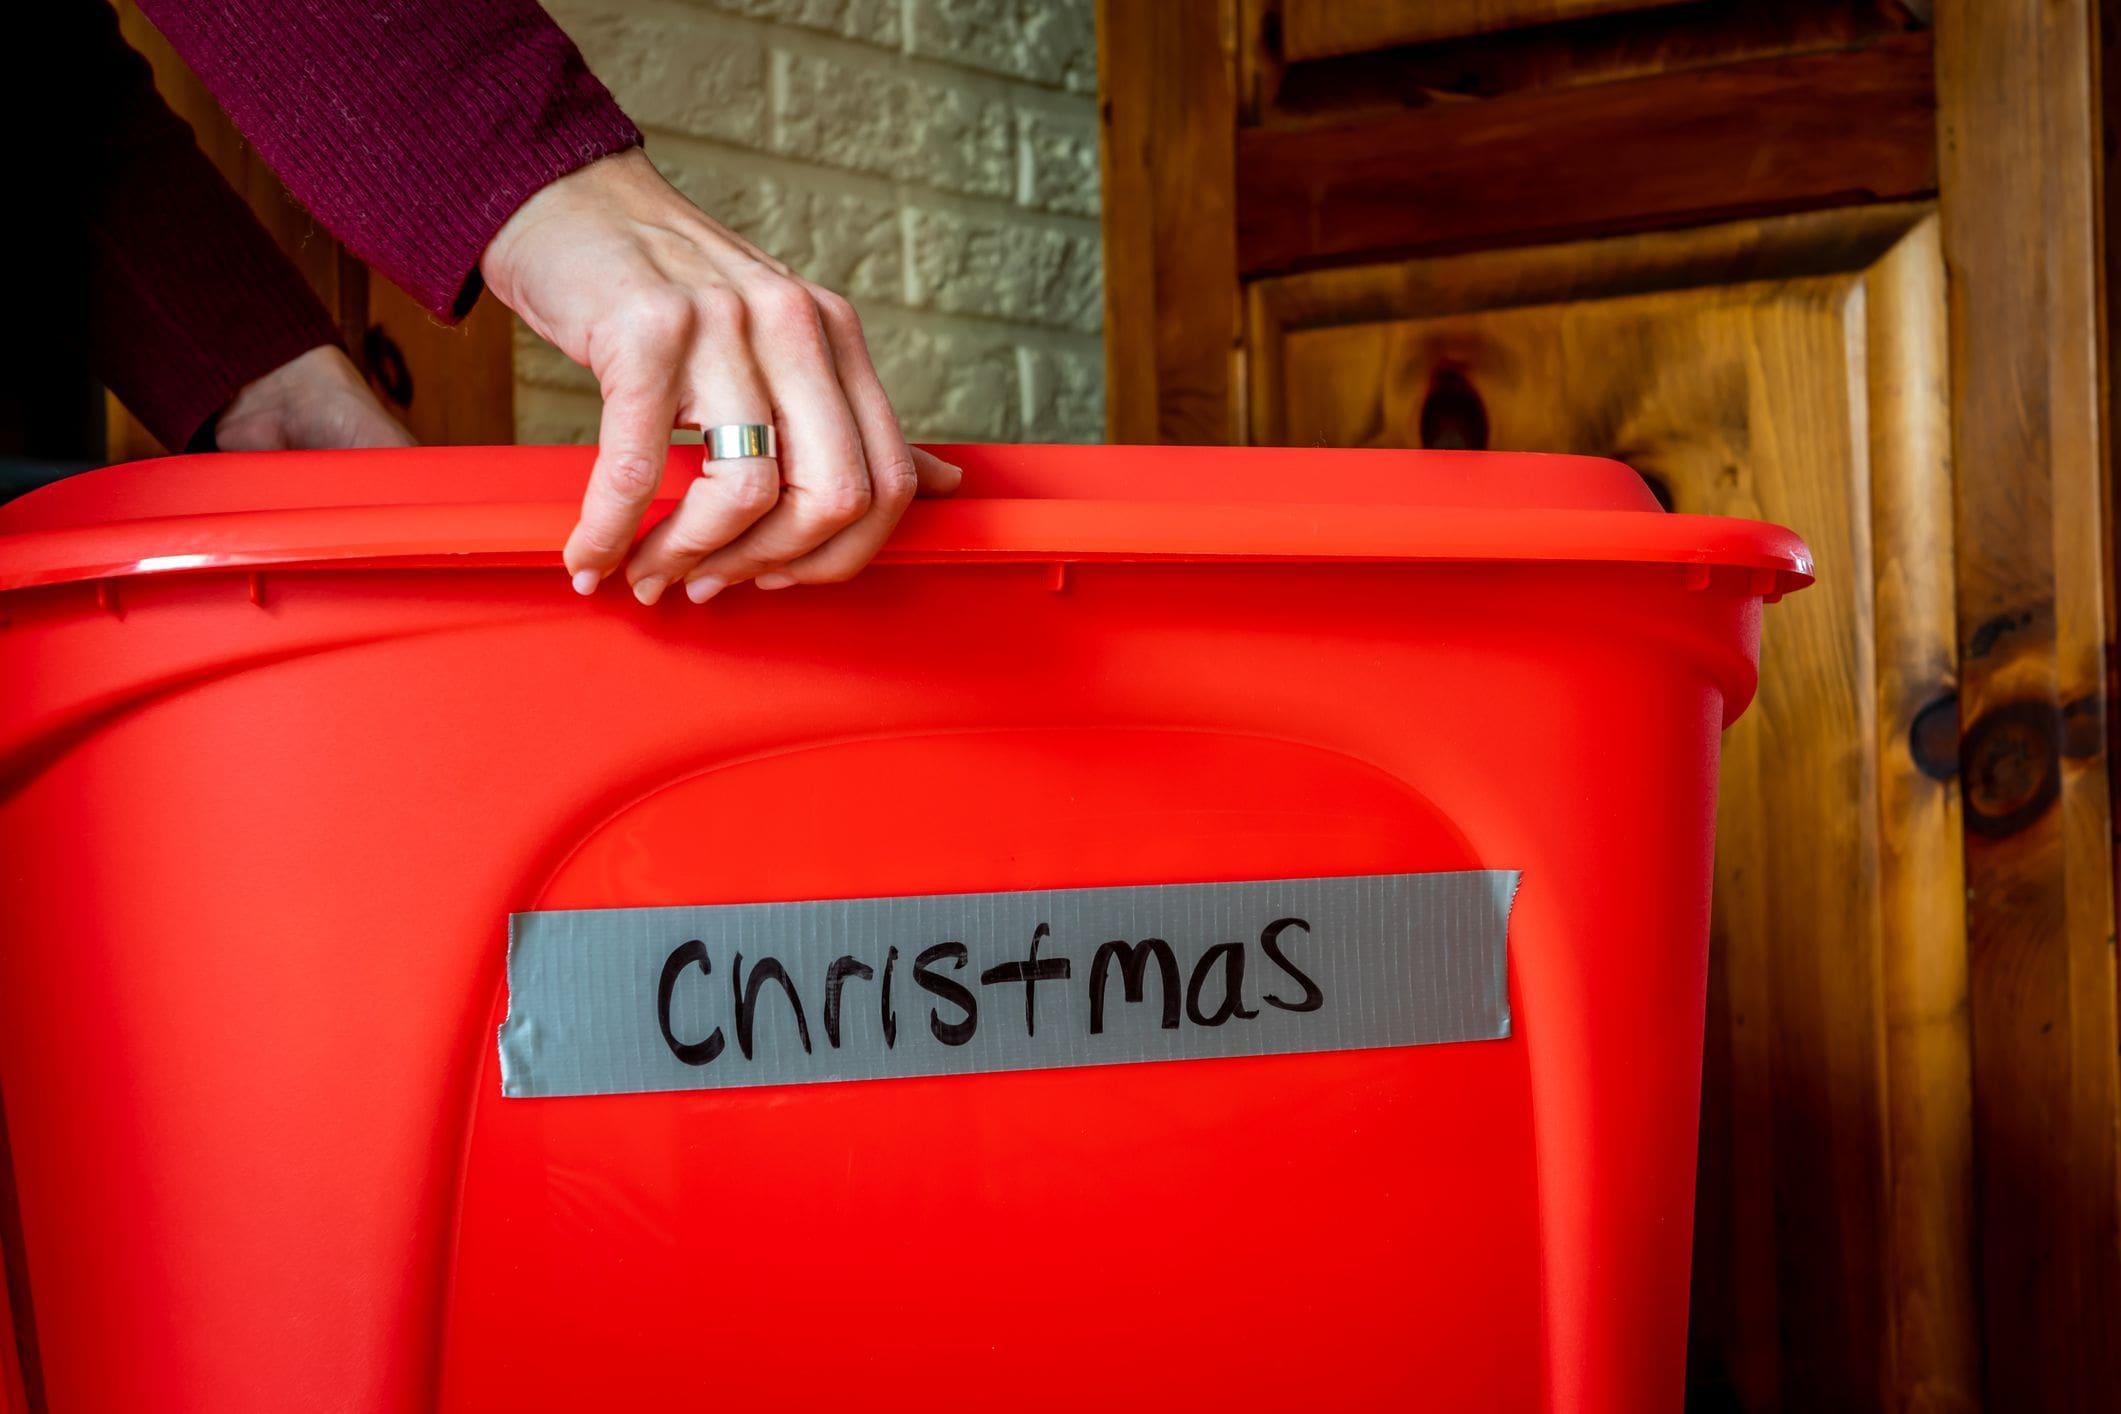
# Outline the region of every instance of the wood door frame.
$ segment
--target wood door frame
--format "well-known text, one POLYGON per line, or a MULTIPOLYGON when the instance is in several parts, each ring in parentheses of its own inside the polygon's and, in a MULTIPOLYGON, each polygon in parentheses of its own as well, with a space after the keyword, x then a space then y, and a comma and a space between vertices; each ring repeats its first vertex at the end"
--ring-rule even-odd
POLYGON ((1108 441, 1141 443, 1226 443, 1241 440, 1241 409, 1237 400, 1241 312, 1235 238, 1237 75, 1236 0, 1097 0, 1108 441))
POLYGON ((1699 1213, 1716 1213, 1715 1252, 1698 1258, 1745 1289, 1696 1292, 1701 1378, 1733 1381, 1750 1409, 1794 1398, 1782 1373, 1788 1331, 1830 1318, 1854 1328, 1838 1372, 1890 1406, 1894 1390, 1920 1388, 1946 1408, 1971 1406, 1980 1383, 1961 831, 1953 741, 1938 756, 1911 748, 1953 703, 1957 651, 1939 219, 1931 202, 1831 209, 1702 228, 1428 257, 1274 277, 1247 287, 1251 440, 1268 444, 1314 439, 1318 430, 1285 423, 1285 342, 1308 331, 1446 319, 1713 288, 1747 300, 1752 289, 1829 276, 1855 280, 1864 344, 1852 360, 1860 536, 1853 661, 1871 700, 1854 704, 1877 776, 1849 807, 1867 813, 1856 835, 1871 888, 1845 938, 1873 968, 1829 1016, 1800 1015, 1794 1031, 1777 1030, 1776 995, 1802 992, 1823 960, 1786 958, 1761 936, 1717 961, 1753 970, 1720 1004, 1755 1015, 1747 1066, 1719 1065, 1714 1042, 1739 1043, 1712 1005, 1708 1072, 1748 1097, 1736 1122, 1766 1131, 1804 1089, 1763 1059, 1766 1045, 1864 1058, 1842 1082, 1858 1116, 1834 1137, 1844 1192, 1763 1184, 1753 1135, 1725 1132, 1725 1148, 1704 1137, 1704 1172, 1750 1172, 1725 1211, 1708 1198, 1699 1213), (1800 1295, 1790 1276, 1815 1270, 1773 1250, 1777 1232, 1806 1229, 1862 1233, 1850 1250, 1814 1256, 1838 1288, 1807 1313, 1777 1314, 1800 1295))
POLYGON ((2105 327, 2100 13, 2091 0, 1941 0, 1936 13, 1941 212, 1949 271, 1960 659, 1961 772, 1967 834, 1966 889, 1987 1408, 2097 1411, 2121 1384, 2121 1184, 2115 1147, 2121 1119, 2114 928, 2115 863, 2106 681, 2114 655, 2107 332, 2105 327))
MULTIPOLYGON (((2121 77, 2121 0, 1937 0, 1932 29, 1936 193, 1948 286, 1954 548, 1948 569, 1958 628, 1956 708, 1928 714, 1920 752, 1955 778, 1965 821, 1966 1034, 1971 1037, 1972 1235, 1979 1324, 1979 1408, 2098 1410, 2121 1380, 2121 978, 2115 960, 2116 831, 2116 604, 2108 305, 2120 297, 2121 254, 2106 225, 2121 209, 2105 181, 2102 138, 2121 133, 2109 72, 2121 77)), ((1271 372, 1272 342, 1257 337, 1267 288, 1241 285, 1236 219, 1245 200, 1267 199, 1238 157, 1249 91, 1281 73, 1251 28, 1276 0, 1099 0, 1105 154, 1109 429, 1114 441, 1239 441, 1271 430, 1271 414, 1248 412, 1247 391, 1271 372)), ((1932 193, 1872 191, 1810 180, 1799 200, 1824 205, 1932 193)), ((1972 1405, 1919 1382, 1891 1390, 1892 1401, 1972 1405)), ((1904 79, 1907 41, 1887 41, 1871 71, 1904 79)), ((1419 120, 1433 143, 1450 140, 1448 108, 1426 109, 1419 120)), ((1752 213, 1671 211, 1658 219, 1677 227, 1752 213)), ((1483 225, 1480 246, 1523 245, 1539 237, 1483 225)), ((1343 265, 1423 251, 1342 251, 1343 265)), ((1873 169, 1905 176, 1906 152, 1873 169)), ((1421 180, 1419 153, 1407 154, 1407 181, 1421 180)), ((1926 1338, 1895 1328, 1896 1344, 1926 1338)), ((1932 592, 1931 562, 1916 577, 1932 592)))

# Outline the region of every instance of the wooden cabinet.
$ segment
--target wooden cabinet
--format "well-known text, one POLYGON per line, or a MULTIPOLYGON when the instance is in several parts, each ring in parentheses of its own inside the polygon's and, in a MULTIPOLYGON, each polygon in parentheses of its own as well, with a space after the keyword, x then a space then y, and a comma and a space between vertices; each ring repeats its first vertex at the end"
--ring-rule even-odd
POLYGON ((1285 0, 1282 15, 1283 53, 1295 60, 1317 59, 1396 46, 1446 39, 1673 3, 1683 0, 1365 0, 1365 4, 1341 0, 1285 0))
POLYGON ((1820 583, 1768 615, 1760 698, 1724 742, 1688 1389, 1700 1410, 2106 1410, 2121 1389, 2112 844, 2107 730, 2113 540, 2106 496, 2098 30, 2082 4, 1887 5, 1335 5, 1322 0, 1108 0, 1101 10, 1107 183, 1109 403, 1114 439, 1568 450, 1620 457, 1677 510, 1766 517, 1800 529, 1819 557, 1820 583))

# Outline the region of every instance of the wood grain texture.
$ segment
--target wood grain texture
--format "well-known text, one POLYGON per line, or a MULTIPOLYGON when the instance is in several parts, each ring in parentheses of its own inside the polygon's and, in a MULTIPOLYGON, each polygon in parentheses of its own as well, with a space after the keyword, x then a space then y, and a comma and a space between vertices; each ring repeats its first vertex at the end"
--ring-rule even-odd
POLYGON ((2117 1197, 2116 1132, 2121 1123, 2114 949, 2113 824, 2103 696, 2113 538, 2104 507, 2106 378, 2097 197, 2101 183, 2097 32, 2087 0, 1945 0, 1936 16, 1944 248, 1949 263, 1961 703, 1977 1189, 1987 1407, 2017 1411, 2112 1410, 2121 1377, 2121 1199, 2117 1197))
POLYGON ((1345 0, 1285 0, 1285 50, 1291 60, 1304 60, 1494 32, 1630 10, 1642 10, 1699 0, 1367 0, 1352 4, 1345 0))
POLYGON ((1875 665, 1880 821, 1879 891, 1886 1111, 1885 1271, 1888 1311, 1884 1406, 1942 1414, 1971 1414, 1980 1407, 1979 1319, 1973 1211, 1973 1141, 1962 820, 1955 773, 1958 659, 1944 265, 1937 218, 1930 216, 1867 273, 1864 283, 1875 665))
POLYGON ((1470 390, 1493 447, 1601 452, 1629 461, 1681 510, 1762 516, 1798 527, 1819 557, 1821 581, 1767 616, 1760 698, 1726 739, 1719 832, 1690 1385, 1704 1409, 1878 1409, 1919 1388, 1937 1409, 1970 1408, 1974 1361, 1965 1026, 1953 985, 1966 971, 1950 881, 1961 843, 1952 785, 1922 772, 1910 753, 1916 717, 1952 688, 1956 638, 1939 534, 1951 518, 1944 436, 1943 277, 1933 216, 1923 207, 1863 208, 1568 245, 1466 254, 1282 277, 1255 285, 1249 305, 1254 440, 1339 445, 1421 445, 1426 429, 1458 436, 1471 417, 1436 413, 1440 389, 1470 390))
POLYGON ((1259 75, 1248 87, 1248 121, 1273 128, 1390 116, 1406 109, 1542 90, 1590 86, 1662 73, 1856 47, 1923 28, 1897 0, 1806 0, 1796 5, 1699 4, 1620 11, 1589 20, 1300 62, 1283 54, 1283 0, 1242 0, 1248 41, 1240 47, 1259 75))
POLYGON ((441 323, 392 284, 377 279, 368 294, 370 329, 363 342, 370 380, 395 415, 422 445, 504 445, 514 441, 512 314, 493 297, 482 298, 467 319, 452 327, 441 323), (377 363, 394 357, 403 364, 403 379, 377 363))
POLYGON ((1237 146, 1237 259, 1248 275, 1363 254, 1429 250, 1706 222, 1719 217, 1925 195, 1934 189, 1936 176, 1929 42, 1915 33, 1854 48, 1662 73, 1593 86, 1535 90, 1482 101, 1433 105, 1375 121, 1241 132, 1237 146))
POLYGON ((1235 0, 1098 0, 1098 19, 1108 436, 1115 442, 1219 443, 1234 440, 1239 425, 1238 380, 1239 297, 1234 234, 1234 141, 1236 126, 1235 0))

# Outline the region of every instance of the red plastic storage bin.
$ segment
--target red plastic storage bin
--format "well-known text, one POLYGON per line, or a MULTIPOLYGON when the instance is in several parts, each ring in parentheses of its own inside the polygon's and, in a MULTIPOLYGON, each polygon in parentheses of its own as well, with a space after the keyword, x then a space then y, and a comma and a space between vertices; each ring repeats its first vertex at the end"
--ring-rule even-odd
MULTIPOLYGON (((1681 1399, 1717 740, 1753 694, 1761 603, 1810 581, 1803 545, 1770 525, 1664 514, 1628 468, 1604 460, 1507 454, 958 446, 965 490, 914 509, 880 563, 848 585, 639 606, 616 585, 578 599, 556 562, 590 461, 584 449, 450 450, 170 459, 79 476, 0 509, 0 1082, 12 1171, 0 1217, 28 1375, 53 1411, 1107 1408, 1673 1410, 1681 1399), (497 1058, 511 913, 1462 871, 1522 871, 1507 936, 1508 1036, 1452 1044, 552 1100, 504 1096, 497 1058)), ((668 496, 697 470, 697 452, 673 454, 668 496)))

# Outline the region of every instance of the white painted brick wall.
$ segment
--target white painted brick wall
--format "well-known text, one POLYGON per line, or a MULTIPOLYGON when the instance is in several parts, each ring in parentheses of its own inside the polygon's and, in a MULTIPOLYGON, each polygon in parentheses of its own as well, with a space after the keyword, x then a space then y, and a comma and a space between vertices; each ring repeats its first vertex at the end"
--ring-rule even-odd
MULTIPOLYGON (((860 306, 880 373, 910 436, 925 440, 1094 441, 1103 435, 1102 301, 1092 0, 546 0, 550 9, 647 136, 650 153, 675 184, 707 211, 860 306)), ((523 442, 593 441, 599 408, 592 379, 519 325, 516 346, 516 433, 523 442)))

